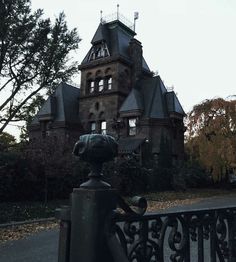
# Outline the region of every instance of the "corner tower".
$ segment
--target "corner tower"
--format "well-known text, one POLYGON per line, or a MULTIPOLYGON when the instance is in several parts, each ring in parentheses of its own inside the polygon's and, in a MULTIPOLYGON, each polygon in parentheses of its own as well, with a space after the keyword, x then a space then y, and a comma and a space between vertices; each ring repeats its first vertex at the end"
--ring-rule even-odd
POLYGON ((119 15, 114 19, 102 19, 91 42, 92 46, 79 67, 81 71, 81 86, 79 114, 82 125, 85 133, 101 133, 115 135, 113 128, 114 120, 119 117, 119 109, 134 86, 135 82, 139 79, 151 76, 151 73, 142 55, 142 46, 140 42, 134 38, 136 34, 133 29, 133 25, 129 25, 127 22, 123 22, 123 16, 119 15))

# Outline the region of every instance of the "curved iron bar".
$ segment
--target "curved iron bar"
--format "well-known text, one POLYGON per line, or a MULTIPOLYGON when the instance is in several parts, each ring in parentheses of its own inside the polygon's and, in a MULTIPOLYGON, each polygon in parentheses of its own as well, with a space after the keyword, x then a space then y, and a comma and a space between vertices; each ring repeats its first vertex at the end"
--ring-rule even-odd
POLYGON ((152 261, 157 261, 158 247, 157 243, 155 243, 155 241, 149 239, 146 241, 135 241, 135 242, 130 250, 128 257, 129 261, 151 261, 151 259, 155 259, 152 261))
POLYGON ((236 232, 230 232, 230 227, 234 226, 236 229, 236 207, 230 207, 228 208, 223 208, 176 212, 163 213, 157 214, 152 213, 141 216, 132 214, 113 217, 113 223, 117 225, 115 232, 116 236, 126 253, 129 261, 136 262, 142 261, 149 262, 155 261, 160 262, 164 261, 166 255, 166 238, 168 241, 168 254, 170 261, 190 261, 190 241, 197 241, 198 251, 198 261, 203 261, 204 253, 204 241, 210 241, 210 253, 212 257, 218 257, 219 261, 228 261, 229 258, 233 257, 234 248, 230 241, 236 239, 236 232))
POLYGON ((227 212, 227 209, 226 211, 221 213, 217 215, 216 219, 216 223, 215 225, 216 229, 217 247, 217 254, 221 261, 225 258, 229 259, 229 246, 227 240, 227 229, 229 229, 229 224, 230 224, 229 220, 231 219, 230 214, 230 212, 227 212))
MULTIPOLYGON (((143 197, 136 196, 131 199, 131 206, 134 206, 135 208, 136 209, 131 208, 125 201, 121 196, 117 195, 118 205, 118 207, 122 209, 125 213, 125 215, 138 215, 143 216, 147 209, 147 200, 143 197)), ((121 212, 120 215, 122 215, 121 212)))
MULTIPOLYGON (((135 248, 131 253, 127 248, 127 243, 135 243, 135 235, 140 234, 141 230, 137 229, 136 225, 132 225, 132 223, 125 223, 125 229, 124 227, 125 235, 121 228, 116 224, 112 224, 114 217, 121 216, 133 215, 141 217, 146 211, 147 207, 147 203, 146 199, 142 197, 136 196, 131 199, 131 203, 135 209, 131 208, 125 201, 122 197, 117 194, 117 201, 118 207, 124 211, 124 213, 119 212, 119 210, 115 210, 108 219, 106 228, 107 242, 111 253, 115 262, 119 262, 132 261, 136 259, 136 253, 135 248)), ((137 243, 137 252, 145 256, 140 246, 140 243, 137 243)))

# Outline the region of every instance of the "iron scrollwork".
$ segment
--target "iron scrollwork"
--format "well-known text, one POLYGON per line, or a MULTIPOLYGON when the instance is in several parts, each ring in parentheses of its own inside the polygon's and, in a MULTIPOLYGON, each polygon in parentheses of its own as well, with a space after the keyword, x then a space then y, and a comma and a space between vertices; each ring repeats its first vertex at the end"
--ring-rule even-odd
MULTIPOLYGON (((147 202, 144 198, 136 197, 131 200, 131 206, 128 205, 121 197, 117 195, 118 209, 108 218, 107 229, 107 243, 113 256, 115 262, 161 262, 165 261, 182 262, 187 262, 191 261, 191 250, 190 246, 196 243, 197 249, 197 261, 204 261, 205 251, 204 244, 207 240, 210 244, 210 255, 213 262, 218 258, 219 261, 236 261, 236 253, 235 249, 236 241, 236 207, 231 207, 227 208, 176 212, 164 213, 152 213, 146 214, 147 202)), ((89 175, 89 181, 81 185, 82 188, 95 189, 109 189, 111 186, 102 180, 102 163, 112 159, 117 156, 117 144, 113 137, 96 134, 81 136, 74 149, 73 154, 90 163, 92 172, 89 175)))
POLYGON ((229 248, 232 244, 229 235, 233 233, 229 231, 231 226, 236 224, 235 217, 235 212, 226 208, 221 210, 211 209, 213 210, 203 210, 188 212, 181 212, 162 214, 151 213, 141 216, 133 215, 120 217, 116 217, 113 222, 115 223, 115 234, 127 257, 128 261, 133 262, 156 262, 171 261, 175 262, 186 261, 195 261, 191 255, 191 249, 195 241, 196 243, 197 255, 196 260, 203 261, 206 254, 205 245, 204 243, 208 241, 210 247, 207 251, 210 255, 219 259, 219 261, 226 261, 233 256, 233 247, 229 248))

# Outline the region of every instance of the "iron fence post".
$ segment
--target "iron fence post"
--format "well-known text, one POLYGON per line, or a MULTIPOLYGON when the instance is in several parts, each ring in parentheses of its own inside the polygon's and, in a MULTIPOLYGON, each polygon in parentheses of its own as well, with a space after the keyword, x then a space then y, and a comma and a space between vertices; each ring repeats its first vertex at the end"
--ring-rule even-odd
POLYGON ((113 210, 116 208, 117 204, 116 190, 112 189, 110 185, 102 180, 102 166, 104 162, 112 160, 117 154, 118 146, 113 137, 105 135, 95 134, 91 135, 85 135, 81 136, 79 141, 75 145, 73 153, 81 159, 89 163, 91 167, 91 171, 89 175, 89 180, 73 190, 71 201, 71 226, 70 249, 70 262, 113 262, 107 243, 106 238, 105 228, 107 224, 107 220, 113 210))
POLYGON ((90 189, 83 189, 79 188, 73 190, 72 197, 72 213, 70 256, 70 262, 111 262, 112 260, 107 246, 105 232, 105 228, 106 220, 112 210, 116 208, 116 203, 115 190, 109 189, 98 189, 94 190, 90 189))
POLYGON ((231 212, 229 219, 229 251, 229 262, 236 262, 236 212, 234 211, 231 212))

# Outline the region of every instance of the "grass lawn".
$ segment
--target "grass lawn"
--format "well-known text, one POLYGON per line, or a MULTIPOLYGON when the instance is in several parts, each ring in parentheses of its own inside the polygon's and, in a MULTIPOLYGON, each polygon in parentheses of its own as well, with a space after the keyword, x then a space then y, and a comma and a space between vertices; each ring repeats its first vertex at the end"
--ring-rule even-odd
MULTIPOLYGON (((205 198, 216 196, 229 195, 236 194, 236 189, 227 190, 221 189, 190 189, 184 192, 167 191, 161 192, 156 192, 140 194, 148 199, 149 211, 155 211, 179 205, 191 204, 205 198)), ((21 221, 42 218, 54 217, 55 209, 63 205, 67 205, 69 202, 69 200, 58 200, 56 201, 49 201, 46 206, 40 202, 32 202, 6 203, 0 203, 0 224, 15 221, 21 221)))

